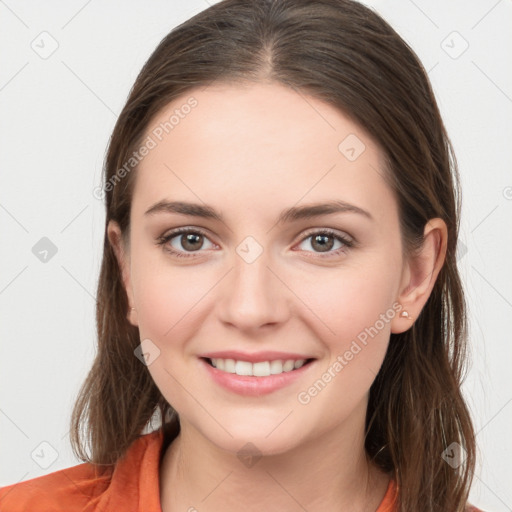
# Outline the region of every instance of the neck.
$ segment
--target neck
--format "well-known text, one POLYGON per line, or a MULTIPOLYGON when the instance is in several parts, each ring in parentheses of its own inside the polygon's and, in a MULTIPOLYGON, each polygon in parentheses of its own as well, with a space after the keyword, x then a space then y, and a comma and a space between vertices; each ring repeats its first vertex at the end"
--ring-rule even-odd
POLYGON ((382 501, 390 478, 367 461, 364 448, 364 413, 362 425, 349 424, 352 417, 344 424, 282 454, 240 459, 237 454, 222 449, 212 443, 190 424, 182 420, 180 434, 168 447, 163 459, 160 476, 162 512, 187 511, 239 511, 243 503, 243 510, 305 510, 309 512, 331 510, 340 510, 354 512, 374 512, 382 501), (355 439, 354 432, 361 432, 355 439))

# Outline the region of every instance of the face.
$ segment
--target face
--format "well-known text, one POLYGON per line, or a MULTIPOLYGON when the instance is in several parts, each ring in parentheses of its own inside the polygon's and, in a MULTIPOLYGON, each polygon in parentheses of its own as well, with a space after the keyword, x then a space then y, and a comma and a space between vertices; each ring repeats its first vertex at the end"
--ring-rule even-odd
POLYGON ((130 246, 121 256, 127 293, 135 312, 129 314, 130 321, 139 327, 152 378, 169 403, 179 412, 181 422, 217 446, 234 452, 250 441, 263 453, 282 453, 331 432, 341 431, 364 421, 369 389, 384 359, 390 334, 399 321, 397 298, 404 279, 397 201, 383 178, 382 152, 364 130, 330 105, 277 84, 217 85, 191 91, 165 108, 152 121, 146 133, 155 143, 138 167, 131 210, 130 246))

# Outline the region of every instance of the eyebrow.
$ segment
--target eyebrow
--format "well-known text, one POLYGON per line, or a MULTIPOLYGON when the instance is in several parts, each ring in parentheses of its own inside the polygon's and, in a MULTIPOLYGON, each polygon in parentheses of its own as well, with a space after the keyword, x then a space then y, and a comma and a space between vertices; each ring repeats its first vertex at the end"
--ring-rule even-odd
MULTIPOLYGON (((371 220, 374 220, 371 214, 367 211, 359 207, 340 200, 330 201, 289 208, 283 211, 279 216, 278 222, 289 222, 318 217, 324 215, 339 213, 354 213, 362 215, 371 220)), ((222 215, 211 206, 181 201, 173 201, 161 200, 149 208, 144 215, 152 215, 160 213, 174 213, 216 220, 224 223, 225 221, 222 215)))

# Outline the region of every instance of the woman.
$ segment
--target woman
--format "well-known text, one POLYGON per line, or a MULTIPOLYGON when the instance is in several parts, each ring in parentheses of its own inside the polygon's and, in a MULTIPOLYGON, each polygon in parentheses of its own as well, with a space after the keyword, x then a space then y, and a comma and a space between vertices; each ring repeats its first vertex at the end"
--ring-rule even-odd
POLYGON ((466 343, 465 303, 456 261, 460 201, 455 159, 426 73, 415 54, 390 26, 369 8, 349 0, 223 0, 174 29, 159 45, 139 74, 110 140, 105 169, 106 228, 97 304, 98 354, 76 402, 72 420, 72 445, 84 464, 1 489, 0 502, 6 510, 188 510, 209 511, 252 510, 449 511, 478 510, 467 503, 475 461, 475 438, 471 419, 460 390, 466 343), (144 435, 154 414, 163 424, 144 435))

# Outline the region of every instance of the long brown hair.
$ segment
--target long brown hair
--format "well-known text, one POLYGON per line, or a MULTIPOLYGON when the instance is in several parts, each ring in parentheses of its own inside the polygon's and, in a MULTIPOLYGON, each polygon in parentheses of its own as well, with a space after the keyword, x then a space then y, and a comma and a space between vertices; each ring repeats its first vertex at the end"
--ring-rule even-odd
MULTIPOLYGON (((371 388, 367 412, 365 445, 367 456, 386 472, 392 471, 399 488, 398 507, 399 512, 463 511, 468 497, 475 464, 475 436, 471 418, 461 392, 467 360, 467 325, 466 308, 456 257, 460 210, 460 191, 456 160, 425 70, 414 52, 380 16, 370 9, 352 0, 223 0, 173 29, 160 43, 139 74, 114 129, 105 159, 104 180, 106 223, 117 220, 126 241, 129 230, 130 210, 136 166, 119 180, 119 172, 140 144, 150 121, 165 105, 196 87, 204 87, 215 81, 236 83, 274 81, 331 104, 366 129, 382 149, 387 161, 386 177, 398 200, 404 253, 409 254, 421 245, 424 226, 430 218, 440 217, 448 224, 447 257, 428 301, 412 328, 401 334, 392 334, 385 360, 371 388), (459 464, 448 464, 443 454, 452 447, 465 455, 459 464)), ((128 302, 117 261, 105 229, 103 257, 97 293, 97 322, 98 348, 95 361, 79 393, 71 419, 71 440, 74 453, 81 459, 96 464, 114 464, 142 432, 155 412, 159 413, 170 441, 179 433, 179 419, 158 389, 146 368, 133 354, 140 342, 138 329, 127 321, 128 302), (90 457, 85 453, 86 441, 90 444, 90 457)))

